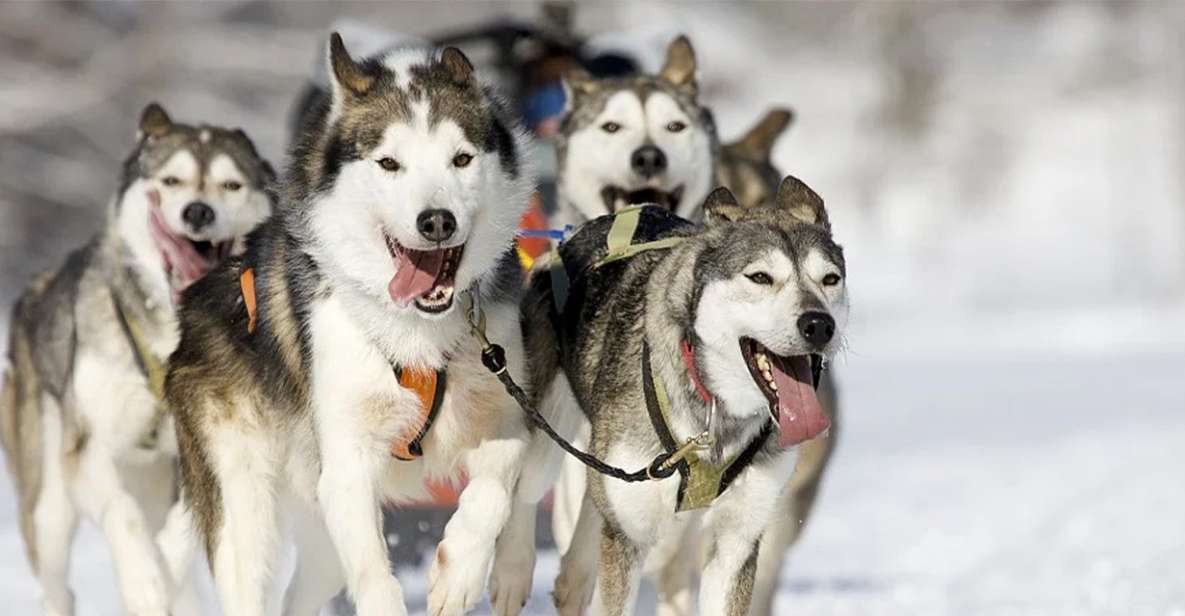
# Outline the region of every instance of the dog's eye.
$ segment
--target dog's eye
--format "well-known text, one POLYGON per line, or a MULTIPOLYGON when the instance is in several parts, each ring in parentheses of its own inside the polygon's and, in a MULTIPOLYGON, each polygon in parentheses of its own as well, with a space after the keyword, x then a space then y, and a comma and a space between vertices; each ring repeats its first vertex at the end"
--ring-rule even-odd
POLYGON ((378 163, 384 170, 392 172, 398 171, 401 167, 398 161, 390 157, 385 157, 378 160, 378 163))
POLYGON ((618 132, 621 128, 620 124, 613 122, 605 122, 601 127, 603 131, 610 134, 618 132))
POLYGON ((833 286, 837 285, 840 281, 840 276, 835 273, 829 273, 823 277, 822 282, 823 286, 833 286))
POLYGON ((677 133, 683 131, 687 126, 685 122, 679 121, 671 121, 666 127, 667 130, 672 133, 677 133))
POLYGON ((773 281, 771 276, 764 272, 756 272, 745 275, 748 279, 756 284, 763 285, 772 285, 773 281))
POLYGON ((452 162, 455 167, 462 168, 466 167, 473 161, 473 156, 467 153, 460 153, 455 156, 454 157, 452 162))
POLYGON ((173 187, 182 183, 179 177, 173 176, 167 176, 162 179, 162 183, 164 186, 173 187))
POLYGON ((239 190, 243 187, 242 183, 237 181, 231 180, 223 183, 222 186, 224 190, 231 192, 235 192, 239 190))

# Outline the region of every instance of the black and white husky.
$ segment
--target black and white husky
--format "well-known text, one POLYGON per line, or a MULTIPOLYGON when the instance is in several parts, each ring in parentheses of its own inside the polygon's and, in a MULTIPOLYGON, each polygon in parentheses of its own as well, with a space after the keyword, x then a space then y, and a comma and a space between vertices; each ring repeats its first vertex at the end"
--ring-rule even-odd
POLYGON ((563 78, 567 99, 557 138, 558 174, 558 209, 554 223, 575 224, 637 203, 657 203, 686 218, 698 218, 698 209, 714 184, 714 167, 719 145, 711 114, 698 101, 695 54, 688 38, 680 36, 670 43, 663 68, 657 75, 642 75, 620 78, 595 79, 577 68, 563 78))
MULTIPOLYGON (((241 239, 271 213, 273 172, 242 131, 173 122, 158 104, 144 108, 135 147, 122 169, 122 183, 109 208, 106 226, 90 243, 70 255, 63 267, 36 280, 19 300, 13 312, 9 349, 10 370, 5 377, 0 405, 0 433, 19 498, 21 527, 30 563, 42 587, 46 614, 72 615, 74 601, 67 582, 70 547, 80 512, 99 525, 110 545, 126 611, 137 616, 189 613, 196 605, 169 607, 173 581, 185 559, 185 542, 163 545, 171 572, 166 572, 152 534, 161 528, 177 493, 174 473, 176 450, 171 417, 161 403, 162 363, 178 342, 174 297, 243 244, 241 239)), ((184 517, 169 517, 170 531, 160 537, 184 537, 184 517)))
POLYGON ((743 208, 725 188, 712 193, 706 204, 711 222, 704 228, 645 208, 639 229, 659 230, 635 241, 682 237, 675 247, 645 252, 611 265, 583 267, 605 253, 604 241, 613 218, 594 219, 559 249, 568 280, 563 300, 557 303, 552 275, 537 272, 524 299, 524 322, 538 396, 552 409, 577 406, 591 423, 590 450, 603 461, 632 470, 700 435, 711 443, 673 477, 655 482, 627 483, 589 471, 585 502, 556 584, 555 597, 561 614, 579 614, 592 598, 595 577, 600 614, 631 614, 642 565, 650 551, 682 537, 686 525, 702 518, 708 557, 701 574, 698 611, 703 614, 746 615, 753 586, 759 538, 775 514, 794 467, 796 445, 825 431, 828 423, 811 386, 811 355, 829 357, 839 346, 848 311, 842 250, 833 241, 821 198, 790 176, 782 182, 774 207, 743 208))
POLYGON ((518 301, 522 275, 511 243, 533 187, 526 137, 459 50, 402 50, 362 61, 351 58, 336 33, 330 40, 331 91, 308 116, 291 158, 284 200, 275 217, 251 238, 245 257, 214 272, 186 294, 181 345, 171 359, 166 394, 176 411, 184 490, 209 558, 224 613, 230 616, 273 614, 268 591, 289 528, 297 546, 297 567, 285 598, 287 614, 313 614, 345 584, 361 615, 407 614, 403 593, 389 566, 379 507, 386 501, 406 502, 425 496, 424 479, 468 475, 468 485, 439 545, 429 574, 429 614, 458 614, 473 606, 482 594, 498 536, 514 507, 513 493, 530 435, 522 412, 483 366, 465 314, 475 300, 483 308, 490 337, 505 345, 513 368, 523 366, 518 301))

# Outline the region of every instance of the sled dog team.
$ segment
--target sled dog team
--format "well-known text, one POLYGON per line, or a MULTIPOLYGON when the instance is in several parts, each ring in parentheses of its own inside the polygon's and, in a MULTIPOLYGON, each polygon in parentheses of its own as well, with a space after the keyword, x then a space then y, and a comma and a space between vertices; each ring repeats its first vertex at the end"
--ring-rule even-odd
POLYGON ((363 616, 408 613, 382 534, 382 506, 426 498, 425 480, 467 481, 428 573, 428 614, 464 614, 487 593, 497 614, 518 614, 531 593, 538 502, 555 487, 553 526, 563 557, 553 593, 559 614, 632 614, 641 576, 655 580, 662 614, 769 614, 783 555, 806 519, 830 451, 835 409, 821 365, 841 346, 847 313, 845 264, 820 196, 770 164, 772 146, 792 117, 774 110, 737 143, 720 144, 709 110, 698 102, 696 55, 686 37, 672 41, 659 74, 600 80, 576 69, 565 77, 567 105, 558 136, 558 206, 552 226, 575 225, 569 236, 525 273, 514 247, 516 228, 535 188, 530 138, 461 51, 400 49, 375 58, 353 58, 335 34, 328 45, 331 86, 307 108, 281 179, 241 130, 177 121, 156 103, 146 106, 102 230, 56 271, 35 279, 13 309, 0 409, 0 434, 18 498, 20 527, 47 615, 71 616, 76 601, 68 585, 70 545, 81 514, 99 526, 110 546, 124 607, 133 616, 196 615, 203 609, 189 580, 203 550, 225 615, 315 615, 344 587, 363 616), (534 417, 539 417, 597 468, 566 454, 534 417), (505 352, 505 372, 489 364, 487 340, 505 352), (292 543, 297 566, 289 579, 281 568, 292 543), (508 393, 504 379, 525 389, 523 405, 508 393), (631 481, 603 474, 607 468, 630 471, 631 481))

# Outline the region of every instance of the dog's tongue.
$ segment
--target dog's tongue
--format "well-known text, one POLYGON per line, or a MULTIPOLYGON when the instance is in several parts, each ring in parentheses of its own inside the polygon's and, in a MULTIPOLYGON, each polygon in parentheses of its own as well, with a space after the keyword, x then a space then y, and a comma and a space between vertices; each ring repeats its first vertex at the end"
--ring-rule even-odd
POLYGON ((813 379, 809 356, 796 356, 788 359, 779 358, 771 362, 774 380, 777 385, 777 405, 779 424, 779 446, 789 447, 813 438, 829 428, 830 423, 819 402, 813 386, 813 379))
POLYGON ((176 276, 177 286, 176 291, 182 290, 208 273, 216 263, 197 252, 189 241, 174 234, 165 222, 161 208, 154 203, 154 207, 149 207, 149 225, 150 233, 162 255, 167 272, 176 276))
POLYGON ((415 299, 428 293, 434 286, 444 264, 445 250, 425 251, 404 250, 396 251, 395 259, 395 273, 388 286, 389 293, 392 299, 399 303, 406 305, 415 299))

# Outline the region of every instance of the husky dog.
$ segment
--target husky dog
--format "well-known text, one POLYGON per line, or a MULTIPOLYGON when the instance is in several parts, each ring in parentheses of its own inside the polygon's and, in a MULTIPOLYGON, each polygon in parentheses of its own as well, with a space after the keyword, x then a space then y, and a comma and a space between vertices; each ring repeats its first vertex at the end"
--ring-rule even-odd
POLYGON ((679 36, 668 47, 664 66, 659 74, 596 80, 577 68, 563 78, 568 104, 557 135, 558 172, 558 210, 555 222, 573 224, 618 210, 635 203, 657 203, 684 217, 693 217, 713 184, 713 171, 719 145, 710 112, 699 104, 695 54, 687 37, 679 36))
POLYGON ((555 300, 552 275, 534 275, 523 304, 527 339, 540 398, 572 397, 591 422, 590 451, 605 462, 627 469, 644 467, 663 451, 670 452, 697 435, 712 442, 680 466, 680 475, 656 482, 626 483, 589 471, 585 503, 554 591, 561 614, 579 614, 592 595, 588 580, 599 564, 596 589, 602 614, 632 613, 641 566, 649 551, 679 537, 701 507, 708 555, 702 574, 698 609, 705 614, 747 614, 761 533, 774 515, 795 464, 794 446, 824 431, 828 424, 811 387, 811 356, 829 356, 837 349, 846 320, 847 306, 843 252, 833 241, 821 198, 790 176, 781 185, 775 207, 745 209, 722 187, 705 204, 714 222, 703 228, 644 208, 638 229, 659 230, 644 239, 685 238, 672 248, 642 252, 625 261, 597 267, 582 267, 606 254, 604 242, 612 217, 591 221, 559 249, 568 282, 562 309, 555 300))
POLYGON ((130 615, 163 615, 169 613, 170 576, 163 569, 153 538, 175 497, 174 465, 177 449, 170 418, 161 403, 159 385, 164 373, 160 363, 177 345, 174 296, 243 244, 240 239, 267 217, 272 209, 272 171, 242 131, 174 123, 159 105, 149 104, 142 113, 136 146, 124 163, 121 184, 110 206, 106 226, 89 244, 71 254, 63 267, 34 281, 13 311, 9 345, 10 372, 6 373, 0 405, 0 433, 18 494, 21 526, 29 561, 43 589, 46 614, 72 615, 74 598, 68 587, 69 551, 80 510, 103 530, 111 548, 125 606, 130 615))
POLYGON ((483 366, 465 314, 474 302, 483 309, 489 336, 505 345, 513 367, 523 365, 517 302, 522 274, 512 247, 514 231, 533 187, 527 138, 460 51, 402 50, 357 62, 334 33, 327 49, 332 73, 330 95, 308 119, 291 158, 282 208, 251 240, 243 260, 227 263, 189 290, 181 317, 182 343, 171 358, 166 397, 176 409, 183 483, 197 530, 206 547, 224 613, 233 616, 273 613, 268 591, 286 529, 293 528, 299 562, 284 601, 287 614, 314 614, 345 584, 361 615, 407 614, 401 586, 391 572, 381 525, 380 504, 426 497, 425 478, 455 478, 463 469, 469 480, 429 570, 429 614, 459 614, 480 599, 499 534, 514 507, 513 492, 530 436, 523 413, 483 366))

